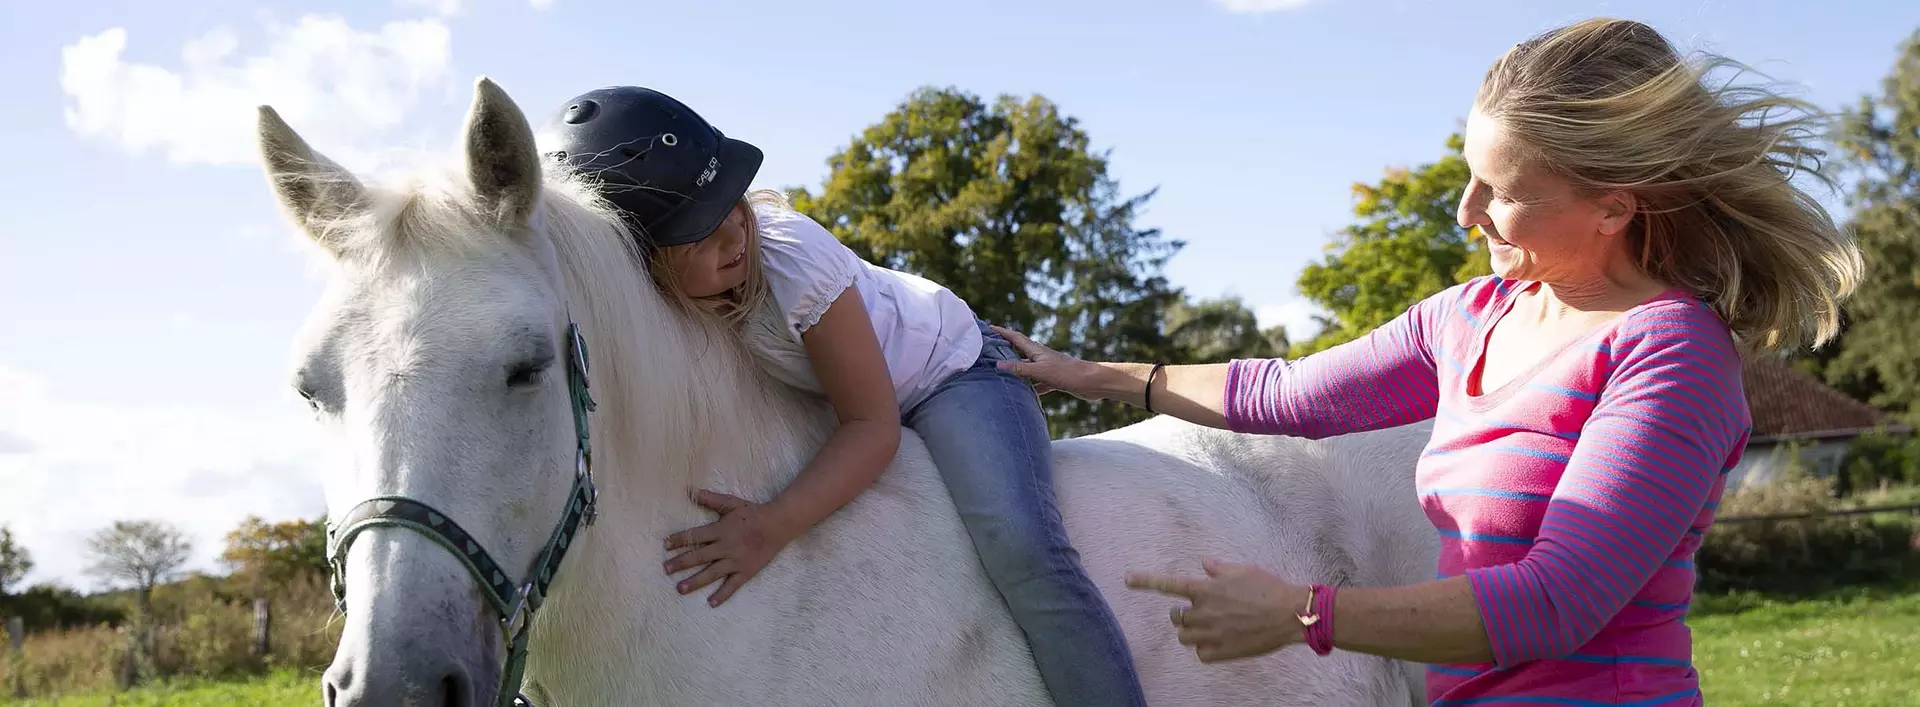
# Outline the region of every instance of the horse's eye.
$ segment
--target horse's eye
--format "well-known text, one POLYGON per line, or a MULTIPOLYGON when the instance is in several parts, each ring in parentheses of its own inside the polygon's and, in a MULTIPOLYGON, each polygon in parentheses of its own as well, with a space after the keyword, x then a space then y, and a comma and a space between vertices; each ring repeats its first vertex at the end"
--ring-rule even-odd
POLYGON ((314 375, 308 370, 302 369, 294 374, 288 384, 301 399, 316 413, 321 412, 323 407, 318 397, 317 382, 314 375))
POLYGON ((513 367, 508 371, 507 386, 515 388, 527 387, 536 383, 541 375, 550 365, 550 361, 524 363, 513 367))

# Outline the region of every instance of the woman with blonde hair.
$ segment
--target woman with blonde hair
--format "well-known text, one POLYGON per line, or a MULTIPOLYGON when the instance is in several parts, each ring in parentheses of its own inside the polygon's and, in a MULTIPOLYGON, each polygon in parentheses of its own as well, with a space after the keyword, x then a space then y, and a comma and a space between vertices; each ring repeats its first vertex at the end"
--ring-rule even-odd
POLYGON ((1129 584, 1191 600, 1169 614, 1181 640, 1207 662, 1254 656, 1303 642, 1321 655, 1337 648, 1429 664, 1428 697, 1434 703, 1699 705, 1703 702, 1684 619, 1696 579, 1693 557, 1751 429, 1740 376, 1742 351, 1820 344, 1831 338, 1862 267, 1857 249, 1816 202, 1788 181, 1795 171, 1813 173, 1812 116, 1775 117, 1805 104, 1756 89, 1708 86, 1705 74, 1727 60, 1687 61, 1655 30, 1638 22, 1595 19, 1550 31, 1511 48, 1488 71, 1466 124, 1464 156, 1472 172, 1457 211, 1459 223, 1487 238, 1494 274, 1437 293, 1358 340, 1300 359, 1175 366, 1081 362, 1003 330, 1027 360, 1002 365, 1045 386, 1084 398, 1120 400, 1201 424, 1249 432, 1321 437, 1435 419, 1431 440, 1415 472, 1420 501, 1442 537, 1437 579, 1403 587, 1302 586, 1254 567, 1207 560, 1204 577, 1135 576, 1129 584))

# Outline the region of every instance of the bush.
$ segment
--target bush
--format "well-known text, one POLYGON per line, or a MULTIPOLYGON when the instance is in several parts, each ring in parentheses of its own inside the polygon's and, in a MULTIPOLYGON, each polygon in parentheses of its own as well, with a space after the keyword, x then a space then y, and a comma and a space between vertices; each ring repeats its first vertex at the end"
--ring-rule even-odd
POLYGON ((1846 495, 1899 485, 1920 485, 1920 437, 1909 435, 1893 435, 1879 430, 1854 438, 1841 464, 1838 482, 1841 495, 1846 495))
POLYGON ((0 617, 22 617, 27 631, 31 633, 55 629, 92 627, 101 624, 119 625, 126 619, 128 612, 115 602, 84 596, 70 589, 49 584, 39 584, 12 595, 0 595, 0 617))
POLYGON ((157 669, 162 675, 220 678, 261 671, 265 663, 252 654, 253 613, 251 606, 223 602, 210 605, 185 617, 185 621, 162 628, 157 637, 154 661, 157 669))
POLYGON ((28 696, 54 696, 107 690, 114 686, 118 666, 125 660, 127 643, 125 631, 101 624, 93 627, 65 629, 28 635, 24 655, 4 662, 0 683, 10 689, 17 674, 24 683, 28 696))
MULTIPOLYGON (((1886 514, 1814 517, 1806 519, 1716 523, 1705 536, 1697 557, 1701 592, 1744 590, 1794 594, 1822 591, 1841 586, 1897 581, 1920 574, 1920 553, 1915 553, 1916 525, 1910 514, 1886 514)), ((1816 514, 1852 507, 1836 498, 1834 480, 1813 477, 1797 464, 1790 464, 1780 479, 1725 495, 1716 517, 1816 514)))

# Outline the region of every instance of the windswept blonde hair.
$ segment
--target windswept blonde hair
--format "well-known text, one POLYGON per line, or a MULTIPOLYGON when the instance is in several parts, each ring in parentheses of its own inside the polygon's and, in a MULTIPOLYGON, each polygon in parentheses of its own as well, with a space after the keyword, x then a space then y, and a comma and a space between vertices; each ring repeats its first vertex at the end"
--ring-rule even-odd
POLYGON ((676 280, 678 270, 673 265, 692 245, 654 249, 650 258, 650 269, 657 287, 671 301, 691 311, 704 313, 715 317, 736 331, 747 317, 769 297, 769 287, 763 270, 758 207, 776 210, 791 210, 791 204, 783 193, 768 188, 749 192, 740 199, 739 206, 746 209, 747 229, 747 278, 741 286, 711 297, 695 298, 685 295, 676 280))
POLYGON ((1706 75, 1718 67, 1746 68, 1728 59, 1703 53, 1697 61, 1686 61, 1659 32, 1640 22, 1594 18, 1544 33, 1513 47, 1490 67, 1476 99, 1476 107, 1515 137, 1547 168, 1589 194, 1623 190, 1637 196, 1638 211, 1627 241, 1645 272, 1667 283, 1689 289, 1712 305, 1744 346, 1757 350, 1825 344, 1838 332, 1841 304, 1862 278, 1863 262, 1852 236, 1840 230, 1818 202, 1788 181, 1796 172, 1832 184, 1818 169, 1822 152, 1813 146, 1825 116, 1807 103, 1757 87, 1707 86, 1706 75))

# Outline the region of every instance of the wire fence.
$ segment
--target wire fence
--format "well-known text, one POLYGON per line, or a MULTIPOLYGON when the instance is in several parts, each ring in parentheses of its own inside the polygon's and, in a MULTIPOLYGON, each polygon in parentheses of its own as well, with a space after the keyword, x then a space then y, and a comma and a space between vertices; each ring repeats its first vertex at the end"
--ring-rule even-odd
POLYGON ((1920 503, 1873 506, 1854 508, 1826 510, 1811 512, 1785 513, 1719 517, 1714 520, 1714 525, 1799 520, 1813 520, 1831 517, 1838 517, 1881 513, 1904 512, 1920 515, 1920 503))

